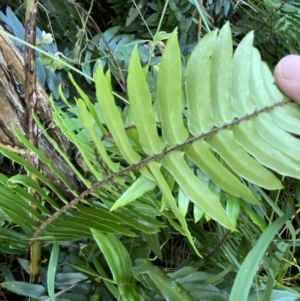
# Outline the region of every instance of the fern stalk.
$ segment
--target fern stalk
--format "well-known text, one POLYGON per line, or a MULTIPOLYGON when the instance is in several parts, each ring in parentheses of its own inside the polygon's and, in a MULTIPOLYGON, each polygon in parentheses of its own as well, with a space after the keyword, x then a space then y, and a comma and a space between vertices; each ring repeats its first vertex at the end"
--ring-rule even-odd
MULTIPOLYGON (((36 110, 37 102, 38 100, 36 86, 36 62, 35 51, 26 45, 25 50, 25 99, 26 105, 28 126, 27 131, 29 141, 35 146, 38 147, 38 127, 33 117, 33 114, 36 110)), ((36 41, 36 22, 37 0, 27 0, 25 23, 25 40, 30 44, 35 45, 36 41)), ((31 247, 31 261, 30 270, 31 282, 35 283, 39 282, 41 254, 41 244, 36 242, 35 241, 31 247)), ((39 165, 39 161, 37 155, 30 150, 27 155, 30 163, 38 169, 39 165)), ((38 201, 40 197, 36 191, 29 191, 38 201)), ((39 182, 35 175, 29 174, 34 181, 39 184, 39 182)), ((36 206, 32 204, 32 207, 36 210, 36 206)))

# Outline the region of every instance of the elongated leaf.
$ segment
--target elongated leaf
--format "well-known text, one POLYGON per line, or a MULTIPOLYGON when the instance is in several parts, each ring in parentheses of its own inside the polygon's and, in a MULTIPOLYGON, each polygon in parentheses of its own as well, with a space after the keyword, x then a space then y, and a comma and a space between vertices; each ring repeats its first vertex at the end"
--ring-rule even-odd
POLYGON ((192 53, 187 63, 186 78, 186 90, 188 113, 188 125, 190 133, 195 136, 199 135, 203 132, 209 131, 213 126, 213 120, 211 114, 211 102, 210 100, 211 96, 210 89, 211 81, 210 76, 211 62, 210 57, 214 49, 217 35, 217 31, 213 31, 202 38, 192 53))
POLYGON ((244 199, 254 204, 258 204, 259 202, 252 194, 248 188, 244 185, 227 169, 223 166, 211 152, 207 143, 203 140, 195 143, 187 148, 187 153, 196 164, 206 173, 207 173, 212 180, 223 189, 231 194, 244 199))
POLYGON ((99 105, 104 118, 109 130, 114 138, 115 142, 124 158, 127 162, 132 164, 136 163, 140 160, 140 156, 134 151, 126 135, 123 125, 123 123, 120 112, 115 104, 113 95, 110 87, 104 75, 102 67, 99 65, 94 75, 96 86, 96 94, 99 105))
MULTIPOLYGON (((282 185, 278 179, 274 175, 246 153, 238 144, 235 140, 232 131, 228 130, 223 130, 217 134, 210 137, 208 141, 210 145, 226 162, 236 173, 244 178, 249 181, 267 189, 281 189, 282 185)), ((240 126, 235 130, 238 131, 240 126)))
POLYGON ((54 241, 52 250, 48 267, 47 278, 47 287, 49 295, 50 301, 55 301, 55 279, 57 266, 58 262, 59 250, 59 244, 56 242, 58 241, 54 241))
MULTIPOLYGON (((286 155, 284 153, 273 147, 265 140, 260 137, 254 127, 253 122, 254 121, 250 121, 242 124, 238 127, 234 128, 234 134, 238 142, 251 154, 260 162, 266 166, 278 172, 278 173, 296 178, 300 178, 299 170, 300 166, 300 161, 297 161, 286 155)), ((256 183, 260 186, 264 186, 259 183, 256 183)))
POLYGON ((92 234, 100 249, 102 251, 112 273, 114 281, 118 284, 126 283, 128 284, 134 284, 135 282, 131 272, 132 265, 130 259, 129 255, 127 251, 121 242, 112 234, 106 235, 94 229, 91 229, 92 234))
POLYGON ((4 288, 10 291, 19 295, 30 297, 36 299, 38 299, 42 295, 45 290, 45 289, 42 285, 34 284, 27 283, 18 281, 13 281, 11 282, 4 282, 0 283, 0 287, 4 288))
POLYGON ((265 230, 257 242, 254 248, 250 251, 245 260, 240 268, 233 285, 229 300, 230 301, 243 300, 247 300, 251 285, 252 285, 253 279, 259 264, 263 257, 269 245, 276 234, 288 219, 286 215, 279 218, 265 230))
POLYGON ((156 186, 155 182, 151 181, 142 175, 141 175, 125 193, 123 193, 121 197, 117 200, 113 206, 112 205, 111 211, 115 210, 126 205, 140 197, 149 191, 153 190, 156 186))
POLYGON ((142 259, 138 259, 137 262, 138 266, 133 268, 133 272, 135 277, 139 280, 143 282, 145 286, 149 286, 156 291, 167 300, 178 301, 183 301, 181 300, 190 301, 197 301, 190 294, 187 290, 184 289, 181 285, 171 278, 166 275, 161 269, 157 267, 152 265, 147 261, 142 259))
POLYGON ((113 162, 108 155, 103 144, 99 138, 99 136, 95 128, 96 125, 92 115, 88 112, 86 107, 82 100, 78 100, 77 103, 77 107, 79 108, 80 112, 81 120, 85 126, 86 130, 89 131, 90 134, 93 140, 94 145, 97 149, 99 155, 108 168, 116 173, 119 169, 119 164, 113 162))
POLYGON ((235 51, 232 62, 232 70, 231 87, 232 105, 235 111, 237 117, 242 117, 255 111, 254 103, 250 100, 250 86, 249 88, 250 80, 252 57, 252 47, 254 35, 252 30, 240 43, 235 51))
POLYGON ((146 154, 151 155, 158 153, 162 151, 165 145, 158 136, 156 122, 155 118, 153 114, 152 104, 152 100, 150 92, 145 78, 143 70, 140 63, 137 51, 137 47, 135 47, 130 60, 128 71, 128 91, 130 102, 130 110, 133 116, 137 129, 139 136, 139 140, 146 154))
POLYGON ((165 159, 164 158, 163 164, 174 177, 181 188, 190 199, 193 202, 206 214, 228 229, 234 230, 234 227, 226 213, 220 202, 216 197, 195 175, 191 170, 186 163, 183 158, 183 153, 178 152, 174 152, 165 159))
POLYGON ((171 35, 165 48, 163 57, 160 66, 158 75, 157 90, 158 103, 163 137, 166 142, 171 146, 179 144, 185 141, 188 137, 188 133, 183 124, 182 111, 182 91, 181 64, 180 51, 176 31, 174 31, 171 35))
POLYGON ((228 21, 222 28, 219 33, 217 40, 216 45, 213 52, 211 60, 211 71, 210 75, 211 85, 211 107, 215 125, 219 126, 231 122, 234 118, 234 111, 231 103, 230 88, 231 69, 232 55, 232 41, 230 27, 228 21))

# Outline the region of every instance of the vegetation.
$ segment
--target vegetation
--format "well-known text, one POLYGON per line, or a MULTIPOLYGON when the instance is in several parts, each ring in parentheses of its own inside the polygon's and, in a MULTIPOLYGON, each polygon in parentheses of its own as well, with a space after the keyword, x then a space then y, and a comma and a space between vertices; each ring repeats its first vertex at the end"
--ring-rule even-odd
MULTIPOLYGON (((300 165, 299 161, 300 109, 274 86, 272 70, 279 59, 286 54, 299 52, 300 4, 296 1, 218 1, 152 1, 114 0, 100 1, 86 0, 79 3, 67 0, 43 0, 38 3, 36 56, 37 79, 49 94, 53 111, 52 120, 71 145, 66 151, 39 116, 25 83, 19 83, 19 91, 25 91, 28 119, 50 143, 76 179, 77 187, 55 161, 45 155, 28 130, 27 137, 15 125, 14 134, 22 144, 24 152, 1 143, 2 165, 0 177, 0 250, 1 292, 3 300, 79 300, 188 300, 213 301, 296 300, 300 298, 297 231, 300 222, 298 216, 300 165), (36 158, 54 174, 64 189, 40 170, 36 158)), ((25 7, 16 2, 1 0, 2 12, 0 16, 5 28, 0 34, 8 34, 27 61, 28 49, 24 47, 25 7)))

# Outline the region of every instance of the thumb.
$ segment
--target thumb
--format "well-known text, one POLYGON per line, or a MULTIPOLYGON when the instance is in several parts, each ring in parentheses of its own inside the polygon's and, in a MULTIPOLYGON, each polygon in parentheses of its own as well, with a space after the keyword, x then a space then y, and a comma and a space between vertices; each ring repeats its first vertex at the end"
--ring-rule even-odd
POLYGON ((283 93, 284 93, 291 98, 300 105, 300 55, 289 55, 280 60, 276 67, 274 74, 277 86, 281 89, 283 93))

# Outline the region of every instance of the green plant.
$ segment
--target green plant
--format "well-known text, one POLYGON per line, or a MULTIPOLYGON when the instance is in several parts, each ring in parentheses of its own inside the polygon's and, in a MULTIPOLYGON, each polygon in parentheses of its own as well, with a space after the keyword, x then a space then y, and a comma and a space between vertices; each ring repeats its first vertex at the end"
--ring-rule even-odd
MULTIPOLYGON (((48 271, 48 280, 52 279, 51 286, 53 290, 53 269, 57 261, 58 245, 55 241, 76 241, 94 237, 105 256, 105 251, 99 243, 107 234, 115 249, 123 252, 115 236, 127 237, 141 246, 143 241, 147 241, 148 245, 143 258, 148 258, 151 250, 160 258, 162 245, 157 234, 170 226, 189 242, 198 258, 198 263, 192 272, 197 272, 202 254, 199 248, 204 243, 197 228, 215 224, 222 237, 223 226, 233 232, 238 229, 242 234, 249 227, 259 233, 267 228, 266 222, 256 211, 260 202, 256 197, 259 187, 269 190, 279 190, 284 186, 274 173, 299 179, 299 141, 292 135, 299 135, 300 112, 298 107, 283 96, 273 83, 273 78, 266 64, 261 61, 258 51, 252 47, 253 33, 249 33, 240 44, 232 57, 232 39, 228 23, 218 33, 214 31, 202 38, 183 69, 176 30, 170 35, 159 67, 146 70, 141 67, 136 47, 131 56, 128 73, 128 97, 122 110, 116 104, 112 89, 110 72, 104 73, 101 67, 97 68, 94 78, 98 103, 93 104, 70 75, 70 79, 80 95, 75 106, 71 106, 60 90, 61 96, 71 115, 52 104, 55 111, 54 120, 77 149, 83 162, 81 171, 70 161, 36 118, 40 128, 56 149, 72 168, 86 188, 80 195, 57 170, 57 174, 73 194, 74 198, 70 203, 47 178, 20 156, 0 146, 1 153, 22 166, 38 178, 45 187, 39 187, 27 176, 19 174, 9 178, 1 174, 0 207, 8 224, 12 221, 17 225, 16 229, 0 228, 1 250, 7 253, 24 253, 31 237, 40 242, 54 241, 53 259, 48 271), (38 203, 27 191, 28 187, 40 194, 43 203, 38 203), (148 84, 157 81, 156 98, 152 98, 148 84), (33 210, 28 203, 33 203, 41 212, 33 210), (249 224, 241 228, 241 222, 249 224)), ((147 299, 154 297, 153 292, 167 298, 160 288, 147 284, 140 278, 145 268, 151 270, 149 263, 142 260, 137 261, 136 278, 146 286, 144 292, 137 288, 125 293, 122 288, 122 279, 114 278, 112 282, 99 261, 96 246, 92 245, 83 250, 83 257, 89 258, 84 265, 73 264, 78 269, 103 280, 110 293, 118 299, 119 294, 129 294, 129 298, 139 293, 147 299), (95 267, 96 271, 88 269, 87 262, 95 267)), ((17 135, 27 148, 36 153, 39 159, 55 170, 53 163, 16 131, 17 135)), ((236 272, 239 267, 236 247, 225 244, 224 248, 232 253, 231 270, 236 272)), ((173 285, 172 280, 154 272, 156 281, 166 286, 166 291, 173 285)), ((124 271, 130 270, 132 264, 126 259, 124 271)), ((228 286, 221 295, 227 300, 229 291, 228 286)), ((291 234, 296 235, 292 225, 287 223, 291 234)), ((276 209, 277 215, 283 215, 282 211, 276 209)), ((237 234, 233 234, 236 239, 242 239, 237 234)))

